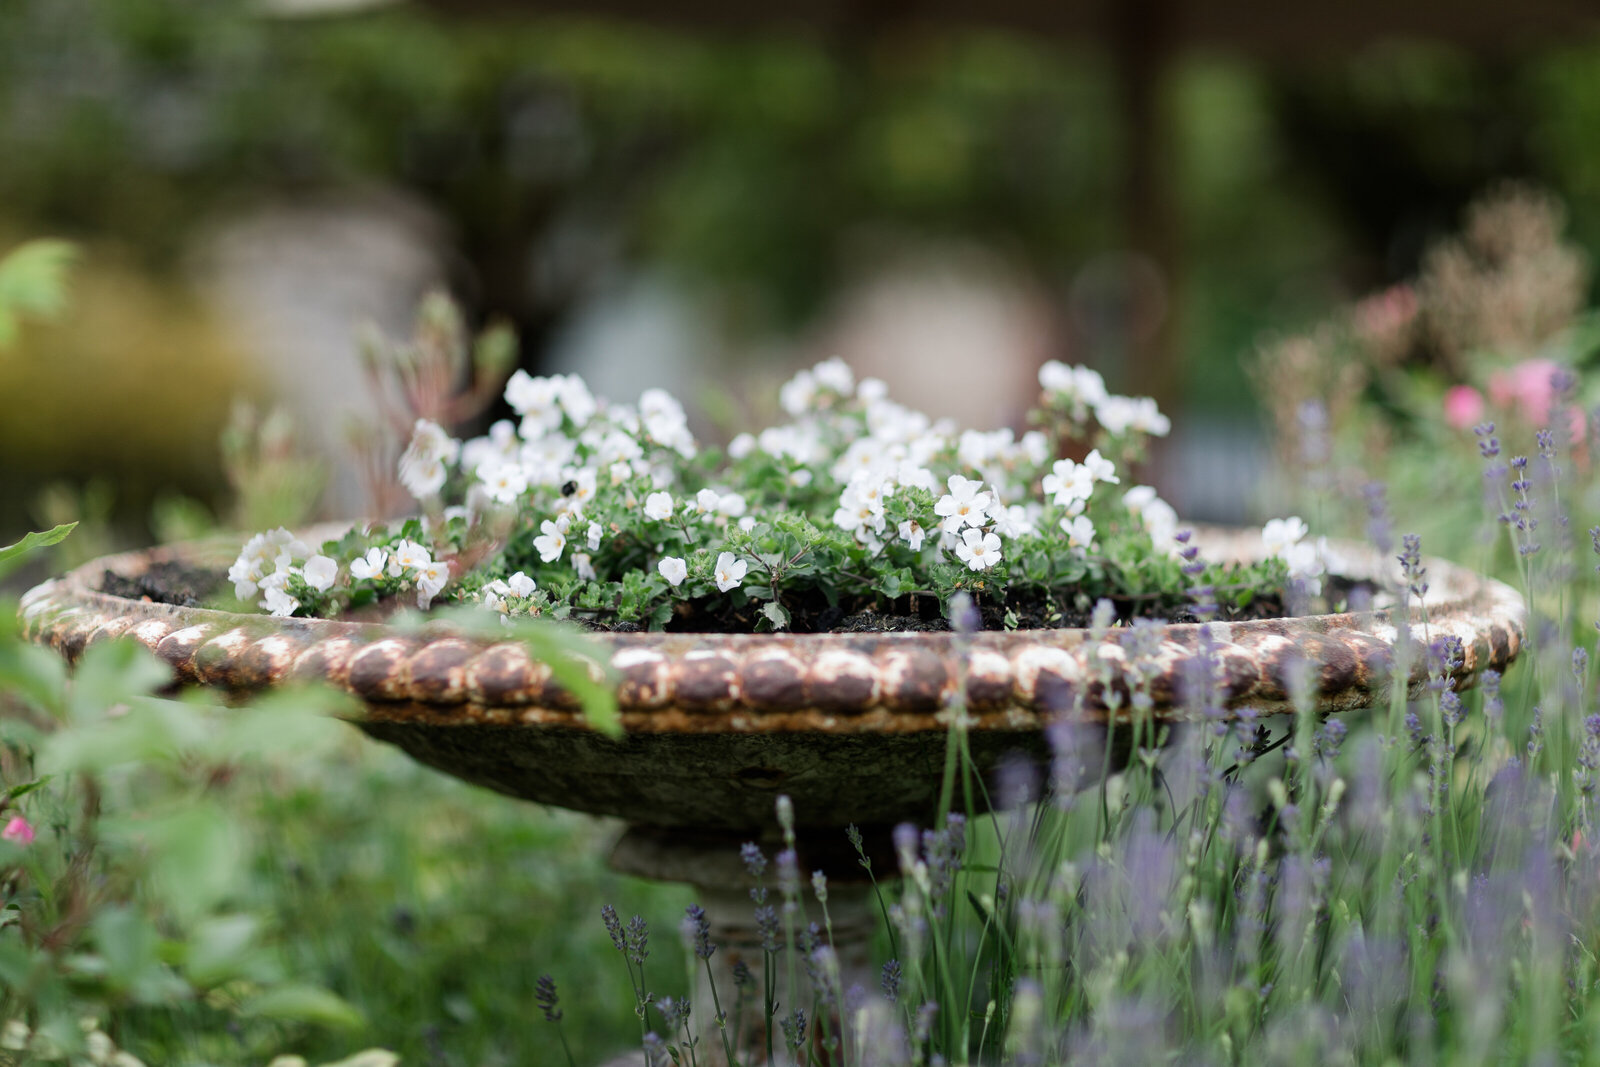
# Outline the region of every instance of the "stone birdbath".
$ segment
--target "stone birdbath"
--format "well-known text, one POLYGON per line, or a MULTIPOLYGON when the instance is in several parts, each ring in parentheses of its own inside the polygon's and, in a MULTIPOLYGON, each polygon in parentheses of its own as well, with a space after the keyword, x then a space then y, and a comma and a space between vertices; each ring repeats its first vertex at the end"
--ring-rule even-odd
MULTIPOLYGON (((1087 630, 792 635, 651 633, 596 634, 593 653, 613 682, 623 733, 613 740, 588 727, 575 700, 521 644, 447 632, 405 631, 383 624, 236 614, 121 595, 164 568, 223 572, 237 545, 224 545, 177 545, 103 558, 31 590, 21 602, 25 633, 73 661, 91 643, 125 636, 153 650, 183 682, 243 695, 293 680, 323 681, 358 697, 365 709, 355 725, 432 767, 509 796, 620 819, 626 826, 610 861, 627 874, 694 884, 713 921, 723 968, 760 951, 737 854, 741 841, 774 839, 776 796, 792 797, 803 869, 828 872, 836 951, 845 974, 864 972, 877 909, 842 829, 854 822, 893 872, 885 845, 893 824, 933 817, 953 710, 962 706, 974 765, 985 773, 1010 754, 1045 755, 1044 726, 1065 715, 1111 729, 1102 672, 1109 657, 1121 688, 1121 630, 1096 641, 1087 630)), ((1378 597, 1373 611, 1212 624, 1216 662, 1226 709, 1271 714, 1291 710, 1290 676, 1298 659, 1311 664, 1321 714, 1365 709, 1388 699, 1397 638, 1396 611, 1378 597)), ((1456 636, 1464 649, 1455 683, 1465 689, 1486 669, 1504 670, 1522 649, 1524 604, 1516 590, 1444 561, 1430 560, 1426 623, 1418 612, 1411 623, 1427 639, 1456 636)), ((1172 625, 1163 633, 1149 689, 1158 719, 1181 720, 1183 679, 1202 638, 1198 625, 1172 625)), ((1391 562, 1360 546, 1336 545, 1345 578, 1389 587, 1391 562)), ((1203 529, 1197 536, 1208 559, 1244 559, 1261 551, 1258 535, 1203 529)), ((1422 655, 1413 655, 1406 684, 1415 692, 1427 683, 1422 655)), ((307 541, 338 534, 338 528, 307 531, 307 541)))

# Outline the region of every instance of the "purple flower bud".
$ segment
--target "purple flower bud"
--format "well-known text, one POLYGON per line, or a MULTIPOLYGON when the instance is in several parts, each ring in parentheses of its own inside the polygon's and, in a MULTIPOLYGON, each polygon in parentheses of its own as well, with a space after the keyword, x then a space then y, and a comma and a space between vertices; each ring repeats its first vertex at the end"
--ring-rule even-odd
POLYGON ((560 1021, 564 1014, 558 1009, 559 999, 555 983, 552 976, 547 974, 539 977, 536 982, 535 993, 535 1002, 542 1009, 546 1021, 554 1023, 560 1021))
POLYGON ((885 996, 891 1001, 896 1001, 902 978, 901 965, 897 959, 890 959, 882 968, 880 984, 885 996))
POLYGON ((703 960, 709 959, 715 951, 715 947, 710 940, 710 924, 703 907, 697 904, 691 904, 686 909, 685 925, 691 929, 694 955, 703 960))
POLYGON ((610 903, 602 906, 601 913, 603 922, 615 948, 620 952, 625 951, 625 944, 620 920, 614 907, 610 903))

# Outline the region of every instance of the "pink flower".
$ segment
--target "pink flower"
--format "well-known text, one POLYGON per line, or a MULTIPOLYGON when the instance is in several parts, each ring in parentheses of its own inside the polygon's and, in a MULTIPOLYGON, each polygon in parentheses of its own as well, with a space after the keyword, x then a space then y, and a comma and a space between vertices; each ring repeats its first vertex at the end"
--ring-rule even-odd
POLYGON ((1367 343, 1380 344, 1398 336, 1414 319, 1418 304, 1415 293, 1408 285, 1400 284, 1365 298, 1356 305, 1354 312, 1355 329, 1367 343))
POLYGON ((1547 427, 1555 394, 1553 379, 1561 368, 1549 359, 1530 359, 1517 364, 1508 371, 1497 372, 1489 378, 1489 399, 1498 407, 1514 407, 1524 420, 1535 427, 1547 427))
POLYGON ((35 831, 24 817, 19 815, 11 818, 0 832, 0 839, 13 842, 20 845, 29 845, 35 840, 35 831))
POLYGON ((1484 397, 1477 389, 1469 385, 1455 385, 1448 389, 1443 398, 1443 411, 1446 424, 1457 430, 1467 430, 1481 422, 1486 408, 1484 397))

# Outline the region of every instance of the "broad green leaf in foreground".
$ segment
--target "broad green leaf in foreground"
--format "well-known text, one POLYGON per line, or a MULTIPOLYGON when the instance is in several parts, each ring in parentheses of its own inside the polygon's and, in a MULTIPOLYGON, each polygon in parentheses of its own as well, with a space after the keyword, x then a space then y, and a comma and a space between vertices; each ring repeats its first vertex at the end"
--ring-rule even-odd
POLYGON ((309 985, 293 985, 270 990, 248 1000, 241 1008, 245 1014, 268 1018, 306 1022, 342 1029, 357 1029, 364 1025, 364 1018, 360 1012, 346 1001, 326 989, 309 985))
POLYGON ((29 553, 35 550, 57 544, 66 538, 76 528, 77 522, 59 525, 48 531, 40 532, 31 532, 16 543, 0 548, 0 577, 3 577, 29 553))

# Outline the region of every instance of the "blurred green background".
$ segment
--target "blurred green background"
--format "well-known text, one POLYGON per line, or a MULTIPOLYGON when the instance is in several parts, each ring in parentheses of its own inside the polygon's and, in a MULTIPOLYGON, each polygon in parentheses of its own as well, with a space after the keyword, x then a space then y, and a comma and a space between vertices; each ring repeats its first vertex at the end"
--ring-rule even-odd
MULTIPOLYGON (((1267 509, 1268 434, 1243 367, 1265 340, 1313 325, 1350 300, 1413 276, 1429 243, 1458 227, 1465 204, 1509 178, 1534 182, 1566 202, 1569 235, 1592 254, 1600 233, 1600 38, 1568 32, 1474 48, 1411 36, 1288 53, 1220 45, 1174 51, 1159 93, 1168 135, 1156 169, 1170 200, 1167 277, 1140 268, 1127 212, 1132 144, 1115 56, 1104 41, 980 29, 838 30, 689 28, 561 17, 475 16, 412 3, 316 16, 221 0, 3 0, 0 4, 0 250, 45 234, 80 244, 68 310, 0 349, 0 545, 32 527, 88 519, 58 553, 20 581, 112 549, 215 527, 364 513, 341 422, 365 403, 354 338, 364 320, 400 334, 426 288, 448 285, 476 324, 504 317, 520 331, 523 366, 589 373, 597 386, 666 384, 709 416, 696 429, 710 437, 773 405, 767 388, 803 360, 886 351, 887 371, 939 380, 956 395, 1009 360, 1027 376, 1046 357, 1095 364, 1117 388, 1169 398, 1176 437, 1149 475, 1187 515, 1241 521, 1267 509), (1131 321, 1171 346, 1173 376, 1151 381, 1129 359, 1131 321), (239 399, 284 406, 292 420, 237 417, 239 399), (957 360, 955 374, 927 373, 917 343, 957 360), (295 452, 323 464, 323 477, 306 475, 295 452)), ((550 1040, 530 998, 539 971, 557 974, 582 1059, 624 1047, 633 1013, 596 913, 606 899, 652 918, 666 979, 681 965, 671 931, 688 891, 625 879, 602 869, 608 824, 528 808, 417 768, 394 752, 344 735, 222 800, 259 841, 244 903, 265 913, 295 975, 329 986, 365 1013, 361 1040, 390 1045, 416 1064, 525 1063, 550 1040)), ((199 1049, 221 1063, 250 1059, 201 1017, 165 1047, 199 1049)), ((297 1031, 292 1047, 328 1057, 355 1046, 352 1036, 297 1031)), ((158 1013, 128 1024, 158 1048, 170 1020, 158 1013)))
MULTIPOLYGON (((1129 138, 1114 56, 1104 42, 978 29, 831 31, 673 27, 500 13, 486 18, 412 3, 309 16, 252 4, 182 0, 13 0, 0 7, 0 245, 47 233, 83 243, 71 314, 0 355, 0 536, 93 511, 130 544, 170 530, 151 503, 183 496, 221 510, 226 491, 217 439, 236 396, 287 400, 300 424, 296 442, 333 460, 323 512, 350 515, 366 506, 338 462, 341 412, 316 402, 321 392, 361 405, 352 337, 363 318, 392 330, 428 283, 447 283, 477 320, 506 316, 522 334, 524 366, 592 370, 600 391, 638 365, 668 378, 687 399, 758 390, 803 357, 873 348, 875 333, 833 329, 882 279, 908 279, 936 304, 955 285, 995 295, 1001 326, 979 321, 970 339, 984 359, 1089 361, 1121 388, 1175 401, 1181 454, 1254 456, 1261 451, 1242 363, 1264 334, 1300 327, 1343 301, 1409 276, 1428 241, 1456 227, 1463 204, 1504 178, 1529 179, 1565 199, 1579 243, 1600 241, 1600 45, 1564 32, 1479 50, 1410 38, 1283 55, 1219 46, 1175 50, 1159 92, 1167 135, 1157 169, 1171 212, 1175 308, 1150 312, 1170 334, 1175 380, 1138 380, 1116 321, 1150 284, 1125 257, 1129 138), (1006 332, 1006 315, 1025 321, 1017 344, 1006 332)), ((1227 485, 1185 492, 1196 465, 1170 460, 1152 475, 1191 515, 1248 518, 1255 464, 1241 460, 1227 485)))

